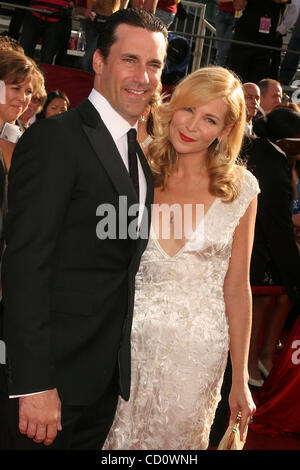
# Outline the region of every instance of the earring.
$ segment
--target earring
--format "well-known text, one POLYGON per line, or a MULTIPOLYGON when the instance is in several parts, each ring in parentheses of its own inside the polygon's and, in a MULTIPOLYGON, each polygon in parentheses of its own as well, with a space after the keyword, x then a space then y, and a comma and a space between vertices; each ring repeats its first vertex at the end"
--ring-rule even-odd
POLYGON ((139 120, 141 123, 145 123, 147 121, 146 117, 142 115, 139 119, 139 120))

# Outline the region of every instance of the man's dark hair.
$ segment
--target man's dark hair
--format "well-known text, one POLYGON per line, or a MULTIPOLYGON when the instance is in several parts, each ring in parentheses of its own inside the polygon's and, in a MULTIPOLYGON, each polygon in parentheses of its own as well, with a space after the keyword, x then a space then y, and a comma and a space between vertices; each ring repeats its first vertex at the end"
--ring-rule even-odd
POLYGON ((164 35, 167 44, 168 34, 165 25, 155 16, 143 8, 130 9, 130 8, 119 10, 107 18, 103 29, 99 35, 97 45, 97 47, 104 59, 107 59, 110 51, 110 48, 116 40, 115 32, 117 27, 122 24, 126 24, 135 27, 139 27, 152 32, 160 32, 164 35))
POLYGON ((269 113, 267 115, 265 119, 261 118, 256 121, 254 128, 254 132, 261 137, 265 137, 274 142, 281 139, 288 138, 293 138, 299 135, 300 131, 300 113, 295 111, 295 110, 285 106, 279 106, 269 113))

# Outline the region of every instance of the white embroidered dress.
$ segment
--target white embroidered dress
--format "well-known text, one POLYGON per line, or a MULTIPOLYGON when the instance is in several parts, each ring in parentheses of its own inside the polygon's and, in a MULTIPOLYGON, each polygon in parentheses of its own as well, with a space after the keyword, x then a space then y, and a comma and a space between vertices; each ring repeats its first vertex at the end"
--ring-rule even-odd
POLYGON ((190 239, 175 256, 170 257, 162 249, 152 231, 147 248, 143 254, 136 280, 136 292, 132 337, 132 376, 131 393, 129 403, 120 398, 114 422, 103 449, 187 450, 207 449, 210 431, 219 399, 229 346, 228 326, 224 303, 223 284, 229 263, 234 232, 236 227, 251 201, 259 191, 257 180, 246 170, 243 188, 239 196, 233 203, 225 204, 217 197, 190 239))

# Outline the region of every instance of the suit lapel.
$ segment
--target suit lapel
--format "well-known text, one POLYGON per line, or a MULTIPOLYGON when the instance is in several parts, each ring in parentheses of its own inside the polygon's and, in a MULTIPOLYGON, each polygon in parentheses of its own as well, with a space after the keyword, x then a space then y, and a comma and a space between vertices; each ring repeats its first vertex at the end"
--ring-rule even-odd
MULTIPOLYGON (((103 166, 119 195, 123 195, 127 196, 127 201, 128 207, 137 203, 136 193, 127 170, 115 144, 109 132, 101 119, 99 114, 87 98, 77 108, 81 116, 82 124, 83 129, 102 166, 103 166)), ((153 201, 153 182, 151 172, 145 157, 139 145, 138 148, 138 156, 145 175, 147 187, 144 216, 148 219, 143 223, 147 224, 149 233, 151 217, 151 205, 153 201)))
POLYGON ((119 195, 126 195, 128 199, 128 206, 137 202, 136 195, 127 170, 115 144, 109 132, 101 119, 99 114, 89 100, 85 100, 82 104, 77 107, 82 117, 82 127, 97 157, 107 173, 115 188, 119 195))

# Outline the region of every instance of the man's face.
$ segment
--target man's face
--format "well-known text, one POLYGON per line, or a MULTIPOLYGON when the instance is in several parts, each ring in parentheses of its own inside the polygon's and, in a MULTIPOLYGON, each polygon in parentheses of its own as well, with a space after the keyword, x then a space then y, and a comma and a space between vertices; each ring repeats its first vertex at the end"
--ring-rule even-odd
POLYGON ((276 106, 280 104, 282 100, 282 89, 280 85, 275 83, 269 83, 269 85, 264 96, 263 95, 262 93, 261 98, 261 106, 266 113, 268 113, 272 111, 275 107, 276 106))
POLYGON ((258 86, 257 85, 248 83, 244 85, 244 91, 246 106, 247 116, 247 120, 252 120, 252 119, 257 113, 259 108, 260 102, 260 90, 258 86))
POLYGON ((134 27, 126 24, 122 24, 117 27, 115 32, 116 40, 111 47, 109 54, 106 60, 102 57, 99 50, 95 51, 93 63, 95 74, 95 89, 103 95, 117 112, 133 126, 144 110, 146 106, 150 101, 153 93, 159 84, 166 54, 166 40, 162 33, 158 32, 151 32, 139 27, 134 27))
POLYGON ((30 119, 37 113, 42 101, 40 97, 37 95, 33 95, 29 104, 26 110, 19 118, 19 119, 23 124, 27 124, 30 119))

